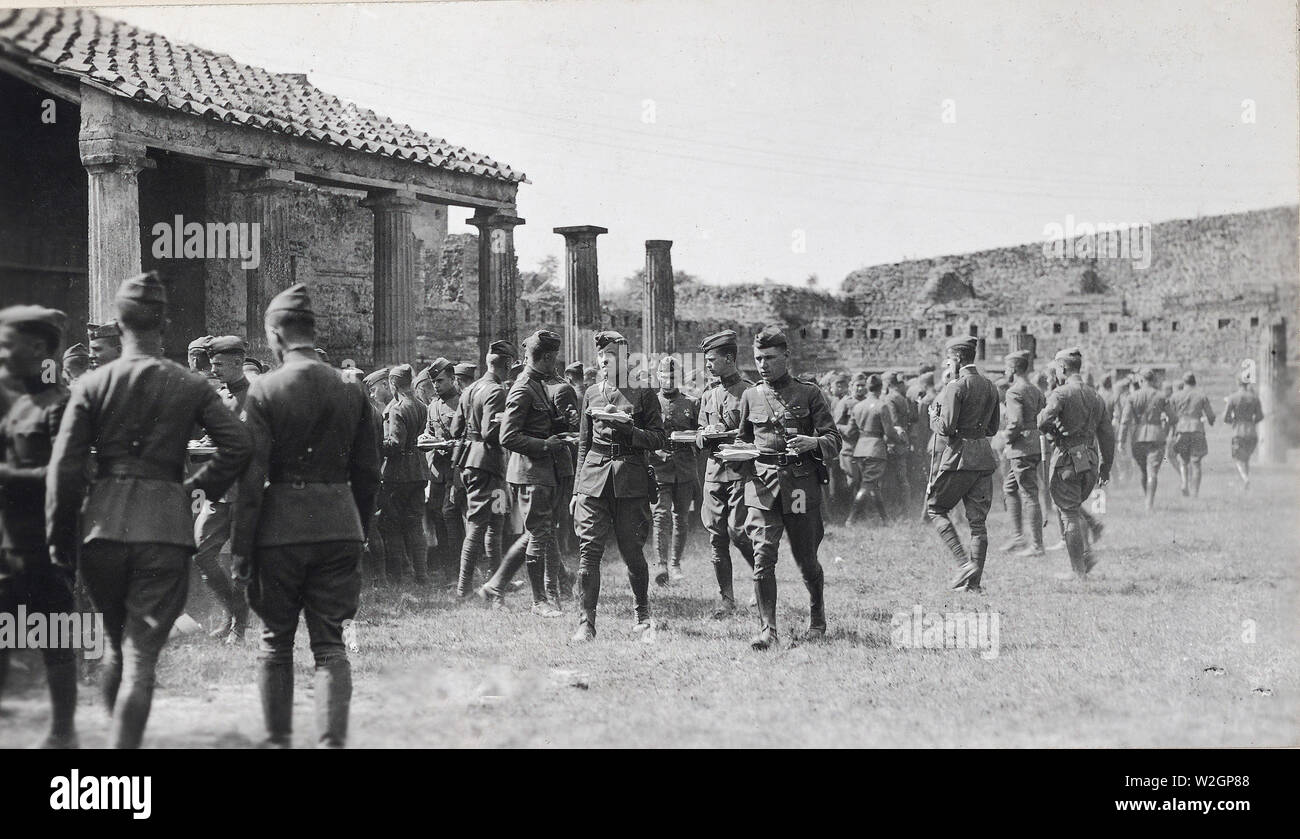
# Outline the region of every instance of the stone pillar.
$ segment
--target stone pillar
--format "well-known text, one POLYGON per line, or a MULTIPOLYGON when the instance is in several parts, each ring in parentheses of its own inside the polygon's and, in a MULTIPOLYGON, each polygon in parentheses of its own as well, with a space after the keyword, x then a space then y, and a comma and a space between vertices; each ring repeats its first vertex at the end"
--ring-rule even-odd
POLYGON ((155 165, 146 158, 146 147, 113 139, 82 139, 80 143, 80 155, 88 175, 88 319, 95 323, 103 323, 116 317, 113 301, 116 291, 124 279, 141 273, 141 234, 139 208, 138 173, 155 165))
POLYGON ((1257 367, 1257 391, 1265 417, 1260 427, 1260 450, 1261 458, 1271 463, 1280 464, 1286 462, 1287 446, 1285 431, 1289 424, 1289 393, 1287 363, 1287 320, 1283 317, 1274 322, 1264 331, 1261 363, 1257 367))
POLYGON ((405 191, 384 190, 371 192, 363 204, 374 212, 374 315, 373 362, 378 365, 415 362, 417 306, 415 276, 415 249, 412 231, 412 215, 417 205, 415 194, 405 191))
POLYGON ((1034 369, 1036 358, 1036 338, 1032 333, 1022 332, 1017 332, 1013 334, 1011 345, 1013 351, 1028 351, 1030 354, 1029 365, 1028 369, 1032 371, 1034 369))
POLYGON ((566 364, 580 360, 586 369, 595 365, 594 334, 602 328, 598 276, 596 236, 609 232, 604 227, 589 226, 556 227, 552 231, 565 237, 566 249, 565 274, 566 279, 563 358, 566 364))
POLYGON ((489 345, 495 340, 506 340, 518 345, 517 306, 519 298, 518 275, 513 239, 513 229, 526 221, 510 212, 481 208, 467 222, 479 229, 479 310, 478 363, 482 363, 489 345))
POLYGON ((255 268, 246 269, 246 296, 244 306, 245 333, 251 355, 260 358, 270 358, 265 338, 264 315, 272 297, 297 282, 294 254, 293 202, 296 195, 306 190, 306 185, 296 182, 290 170, 253 170, 243 177, 237 191, 242 204, 243 221, 258 225, 259 245, 259 265, 255 268))
POLYGON ((647 354, 671 353, 677 350, 675 335, 675 302, 671 253, 672 242, 668 240, 647 240, 644 294, 642 312, 642 351, 647 354))

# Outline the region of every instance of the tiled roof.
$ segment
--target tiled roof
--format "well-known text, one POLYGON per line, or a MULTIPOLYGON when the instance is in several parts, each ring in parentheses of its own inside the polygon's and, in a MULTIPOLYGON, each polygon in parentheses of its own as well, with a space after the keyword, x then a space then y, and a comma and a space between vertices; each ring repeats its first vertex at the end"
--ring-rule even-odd
POLYGON ((419 163, 442 169, 505 181, 522 182, 526 176, 483 155, 473 153, 315 88, 303 74, 277 73, 237 62, 229 56, 183 43, 99 15, 85 8, 0 10, 0 53, 50 72, 85 80, 113 94, 177 111, 299 137, 320 143, 419 163))

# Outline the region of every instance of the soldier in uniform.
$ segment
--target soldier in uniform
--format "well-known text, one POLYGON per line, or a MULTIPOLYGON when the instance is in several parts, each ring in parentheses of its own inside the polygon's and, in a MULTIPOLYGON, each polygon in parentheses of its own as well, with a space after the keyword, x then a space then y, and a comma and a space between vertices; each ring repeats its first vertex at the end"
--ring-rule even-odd
POLYGON ((1027 350, 1009 353, 1004 360, 1004 374, 1011 382, 1005 397, 1005 473, 1003 487, 1013 529, 1013 537, 1001 550, 1016 551, 1018 556, 1040 556, 1044 554, 1043 539, 1043 515, 1039 500, 1039 468, 1041 461, 1041 443, 1036 419, 1047 401, 1041 391, 1027 377, 1031 357, 1027 350))
MULTIPOLYGON (((14 616, 20 605, 49 619, 76 611, 72 565, 54 564, 46 542, 45 515, 45 484, 51 451, 68 401, 68 389, 44 375, 44 367, 57 356, 67 320, 64 312, 39 306, 13 306, 0 310, 0 368, 21 390, 0 421, 0 593, 0 614, 14 616)), ((51 704, 50 729, 40 745, 45 748, 75 748, 78 744, 74 723, 77 694, 77 666, 72 646, 47 643, 42 649, 51 704)), ((8 667, 9 644, 0 645, 0 692, 2 696, 8 667)))
POLYGON ((257 380, 246 401, 246 420, 254 450, 236 502, 233 547, 242 576, 250 581, 249 600, 263 622, 259 682, 268 746, 286 748, 291 745, 294 679, 293 644, 300 616, 305 616, 315 667, 314 694, 319 745, 340 748, 345 744, 352 684, 350 665, 343 639, 343 624, 355 617, 359 600, 362 545, 379 483, 379 449, 373 417, 360 390, 349 385, 315 354, 315 318, 305 284, 297 284, 276 295, 267 308, 264 320, 267 343, 281 366, 257 380))
MULTIPOLYGON (((451 578, 459 567, 465 535, 461 512, 464 506, 458 503, 463 486, 454 466, 458 452, 444 449, 427 451, 426 457, 430 479, 424 522, 434 546, 428 549, 428 566, 431 574, 451 578)), ((462 395, 458 390, 451 362, 439 356, 425 370, 433 391, 433 398, 428 404, 427 422, 424 428, 424 438, 439 441, 458 441, 464 437, 459 405, 462 395)))
POLYGON ((699 401, 683 393, 680 388, 681 369, 677 358, 665 354, 658 366, 660 411, 665 431, 665 447, 648 455, 658 487, 658 496, 653 506, 653 531, 658 563, 655 582, 661 586, 682 578, 681 561, 687 535, 689 508, 695 496, 697 447, 692 443, 676 443, 667 438, 673 432, 686 431, 697 432, 700 409, 699 401))
POLYGON ((478 377, 478 369, 476 364, 469 362, 461 362, 454 365, 453 369, 456 385, 460 391, 467 387, 478 377))
POLYGON ((116 319, 101 325, 87 324, 88 348, 91 370, 103 366, 120 357, 122 353, 122 346, 121 342, 122 330, 116 319))
POLYGON ((1122 421, 1132 439, 1131 448, 1132 456, 1137 465, 1145 500, 1145 509, 1148 513, 1153 510, 1158 484, 1158 473, 1164 457, 1168 432, 1174 425, 1176 417, 1163 392, 1155 387, 1158 375, 1154 369, 1144 369, 1139 376, 1143 384, 1140 389, 1130 394, 1126 401, 1122 421))
POLYGON ((210 386, 175 363, 162 359, 162 331, 166 316, 166 291, 156 275, 152 271, 123 281, 114 300, 126 343, 122 357, 89 373, 74 387, 53 448, 46 484, 46 524, 51 558, 56 564, 71 567, 80 542, 80 570, 95 608, 102 613, 109 642, 102 682, 105 706, 112 715, 110 745, 116 748, 138 748, 151 706, 156 662, 176 618, 182 613, 189 580, 189 561, 194 549, 191 503, 194 497, 220 498, 247 464, 251 448, 246 430, 210 386), (198 422, 215 444, 218 452, 183 480, 190 431, 198 422), (95 475, 86 496, 91 445, 97 448, 95 475))
POLYGON ((717 379, 704 390, 699 411, 697 445, 707 453, 701 509, 702 524, 709 534, 711 557, 721 601, 719 608, 712 614, 714 619, 724 619, 735 612, 733 570, 729 547, 734 545, 752 571, 754 564, 753 547, 745 528, 747 513, 745 502, 746 474, 740 464, 726 462, 715 456, 720 441, 704 441, 704 434, 711 432, 737 431, 739 427, 739 408, 741 395, 754 384, 739 372, 737 334, 730 329, 703 338, 699 346, 705 357, 705 367, 709 375, 717 379))
POLYGON ((568 453, 561 434, 568 428, 568 420, 555 409, 545 383, 552 377, 561 338, 551 330, 538 330, 525 339, 523 348, 527 362, 508 392, 500 429, 500 445, 509 452, 506 476, 523 522, 524 533, 507 552, 492 579, 480 589, 480 595, 494 606, 502 605, 505 588, 521 565, 526 565, 533 598, 532 613, 543 618, 556 618, 563 614, 548 600, 545 584, 545 565, 548 555, 558 557, 554 519, 555 494, 560 486, 559 462, 567 463, 568 453))
MULTIPOLYGON (((374 513, 369 520, 363 554, 363 566, 372 586, 386 585, 388 581, 388 556, 380 526, 385 499, 382 480, 377 493, 374 513)), ((376 445, 381 448, 384 436, 386 406, 393 399, 388 383, 389 368, 381 368, 365 376, 362 381, 371 410, 372 421, 376 423, 376 445)), ((379 456, 382 463, 382 447, 379 456)))
POLYGON ((190 370, 203 376, 207 382, 215 388, 220 386, 220 382, 216 381, 211 371, 211 365, 208 353, 208 347, 214 336, 208 335, 194 340, 188 345, 187 352, 188 365, 190 370))
POLYGON ((889 442, 898 442, 902 435, 890 401, 882 398, 883 381, 879 375, 871 375, 861 382, 867 393, 866 397, 853 405, 845 437, 854 441, 852 453, 856 480, 853 503, 845 523, 846 527, 854 522, 866 501, 871 500, 883 525, 889 520, 881 488, 881 481, 887 470, 889 442))
POLYGON ((819 483, 824 483, 826 464, 840 454, 842 441, 824 394, 815 386, 798 382, 790 373, 788 340, 778 328, 769 326, 754 336, 754 358, 763 382, 743 392, 739 404, 738 440, 755 444, 760 454, 750 465, 745 491, 746 529, 754 548, 754 582, 761 629, 751 641, 752 648, 765 650, 777 642, 777 585, 775 569, 781 536, 785 533, 809 595, 810 613, 806 639, 824 638, 826 627, 823 593, 823 573, 817 554, 824 534, 819 483))
POLYGON ((910 442, 914 457, 912 475, 913 485, 924 490, 929 481, 929 461, 927 455, 932 434, 929 413, 930 406, 939 396, 934 384, 935 374, 932 365, 921 365, 925 368, 915 381, 913 395, 908 397, 915 407, 914 420, 909 431, 910 442))
POLYGON ((910 438, 907 432, 915 417, 916 405, 905 396, 906 386, 901 372, 888 370, 883 379, 882 399, 889 404, 897 432, 887 443, 888 456, 885 483, 891 486, 898 501, 899 512, 904 514, 912 500, 912 491, 909 476, 909 467, 911 463, 910 438))
POLYGON ((62 359, 62 372, 67 388, 90 369, 90 362, 89 353, 84 344, 77 343, 67 349, 64 353, 62 359))
MULTIPOLYGON (((841 465, 845 459, 843 453, 828 465, 829 481, 824 487, 824 501, 827 505, 828 512, 837 509, 841 509, 845 503, 851 504, 853 493, 853 482, 847 470, 841 465)), ((837 373, 833 371, 827 374, 829 389, 823 389, 838 428, 841 421, 839 411, 841 403, 852 396, 853 387, 851 375, 846 371, 837 373)))
POLYGON ((652 389, 635 387, 628 379, 625 356, 627 341, 620 333, 611 330, 598 332, 594 338, 602 378, 585 392, 581 419, 577 472, 571 505, 579 543, 578 583, 581 593, 581 622, 572 640, 578 643, 594 639, 601 570, 600 564, 611 530, 626 565, 634 599, 636 621, 632 630, 638 634, 651 628, 648 596, 649 574, 643 550, 650 528, 650 499, 653 474, 647 460, 647 453, 662 449, 666 439, 658 396, 652 389), (605 418, 617 410, 624 418, 605 418))
POLYGON ((413 397, 412 389, 414 374, 409 364, 401 364, 389 370, 389 386, 394 395, 385 409, 385 432, 382 450, 384 457, 382 472, 384 487, 384 513, 380 519, 380 526, 389 561, 396 564, 391 573, 412 575, 416 584, 422 586, 428 583, 426 567, 426 539, 423 526, 424 495, 428 480, 428 467, 422 452, 417 449, 417 440, 427 424, 427 408, 413 397))
POLYGON ((580 401, 585 391, 585 375, 584 366, 581 361, 576 361, 565 367, 565 377, 568 382, 573 388, 578 399, 580 406, 580 401))
POLYGON ((435 397, 435 392, 431 376, 431 372, 429 367, 424 367, 417 372, 413 381, 412 389, 414 397, 427 407, 432 402, 435 397))
MULTIPOLYGON (((220 561, 220 549, 229 541, 232 505, 238 487, 232 487, 223 498, 203 499, 194 527, 197 549, 193 560, 201 576, 216 597, 223 611, 222 621, 210 636, 233 644, 242 644, 247 625, 248 607, 243 592, 236 589, 232 574, 220 561)), ((235 417, 242 415, 250 385, 243 374, 242 360, 247 349, 244 340, 236 336, 225 336, 212 339, 208 346, 212 372, 223 385, 218 394, 235 417)))
POLYGON ((1060 351, 1053 362, 1062 383, 1048 395, 1046 405, 1038 417, 1038 426, 1050 439, 1054 447, 1049 484, 1053 499, 1063 520, 1064 539, 1072 568, 1070 575, 1082 579, 1096 564, 1087 527, 1081 513, 1083 504, 1096 486, 1107 484, 1113 458, 1115 441, 1111 418, 1101 397, 1083 381, 1081 374, 1081 357, 1069 351, 1060 351))
POLYGON ((949 340, 945 348, 945 375, 950 379, 929 409, 933 437, 931 441, 931 475, 926 497, 926 518, 936 529, 955 559, 959 571, 951 582, 954 590, 979 590, 988 547, 986 519, 991 504, 992 477, 997 465, 989 440, 999 429, 999 412, 996 388, 974 365, 977 341, 973 336, 949 340), (965 548, 948 514, 960 501, 963 505, 970 530, 970 548, 965 548))
POLYGON ((1233 426, 1233 435, 1231 441, 1231 455, 1242 482, 1243 490, 1250 490, 1250 459, 1258 440, 1257 424, 1265 418, 1260 401, 1251 388, 1249 379, 1243 374, 1239 379, 1239 390, 1227 398, 1224 421, 1233 426))
MULTIPOLYGON (((555 542, 548 542, 544 570, 545 585, 549 602, 558 610, 561 593, 571 588, 573 579, 561 556, 565 552, 576 552, 576 540, 569 508, 576 469, 576 442, 566 442, 564 456, 556 456, 557 489, 553 496, 552 519, 557 534, 555 542)), ((556 372, 546 380, 546 389, 553 408, 564 421, 563 427, 557 423, 556 432, 577 434, 580 428, 581 401, 574 387, 556 372)))
POLYGON ((459 427, 463 429, 465 442, 459 462, 466 498, 466 524, 456 591, 458 597, 463 599, 471 593, 476 565, 486 554, 489 573, 493 573, 500 567, 504 517, 508 507, 505 482, 506 466, 504 451, 500 444, 500 416, 506 409, 506 394, 502 383, 518 353, 513 344, 504 340, 491 343, 486 359, 487 371, 461 393, 458 405, 459 427))
POLYGON ((1182 495, 1198 496, 1201 480, 1201 460, 1208 452, 1205 434, 1205 422, 1213 426, 1216 418, 1209 399, 1197 386, 1195 374, 1188 372, 1183 378, 1184 387, 1173 395, 1169 403, 1177 416, 1177 421, 1172 449, 1180 472, 1182 495))
POLYGON ((853 519, 856 508, 855 498, 859 488, 859 479, 854 453, 857 441, 858 430, 852 423, 852 408, 869 395, 868 376, 859 373, 852 381, 852 389, 832 403, 832 417, 842 437, 841 453, 837 459, 840 471, 844 476, 844 484, 839 493, 832 490, 832 498, 838 503, 847 500, 848 510, 845 521, 846 525, 853 519))

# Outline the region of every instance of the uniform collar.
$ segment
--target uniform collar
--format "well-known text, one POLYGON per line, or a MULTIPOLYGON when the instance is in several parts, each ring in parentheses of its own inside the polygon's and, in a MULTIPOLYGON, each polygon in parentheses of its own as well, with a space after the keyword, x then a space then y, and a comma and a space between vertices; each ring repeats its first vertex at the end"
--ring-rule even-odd
POLYGON ((769 381, 768 385, 774 389, 780 389, 785 387, 793 381, 793 377, 787 372, 777 379, 769 381))
POLYGON ((741 381, 742 377, 738 370, 725 377, 720 377, 720 383, 725 387, 730 387, 741 381))
POLYGON ((972 364, 965 365, 960 368, 959 373, 961 376, 965 377, 978 375, 978 369, 976 365, 972 363, 972 364))

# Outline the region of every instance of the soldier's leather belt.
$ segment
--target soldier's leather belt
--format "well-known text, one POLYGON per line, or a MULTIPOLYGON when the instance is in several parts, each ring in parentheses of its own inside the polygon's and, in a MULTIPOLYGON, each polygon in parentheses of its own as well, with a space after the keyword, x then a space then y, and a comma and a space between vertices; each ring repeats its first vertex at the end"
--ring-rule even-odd
POLYGON ((619 459, 634 453, 633 447, 619 444, 605 444, 597 442, 592 442, 590 446, 590 450, 595 452, 599 455, 611 459, 619 459))
POLYGON ((144 479, 169 481, 179 483, 183 481, 183 465, 166 465, 140 459, 127 457, 116 459, 99 460, 96 469, 98 478, 117 477, 128 477, 144 479))
POLYGON ((767 465, 788 466, 796 466, 801 465, 803 461, 802 456, 792 456, 784 454, 760 454, 756 460, 767 465))

